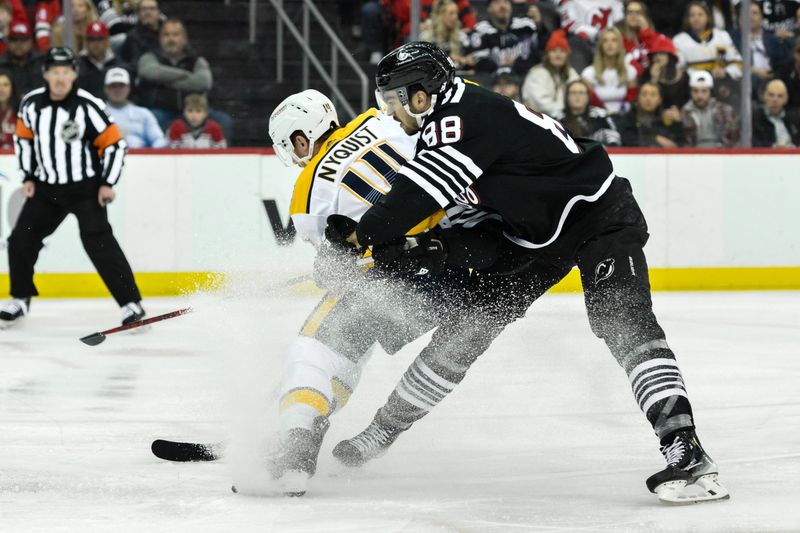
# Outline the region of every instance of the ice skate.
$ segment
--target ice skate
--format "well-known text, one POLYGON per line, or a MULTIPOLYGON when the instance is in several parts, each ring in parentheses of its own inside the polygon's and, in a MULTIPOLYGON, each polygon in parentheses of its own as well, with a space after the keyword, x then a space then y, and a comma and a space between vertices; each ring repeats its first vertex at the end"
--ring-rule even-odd
POLYGON ((125 326, 126 325, 141 320, 145 317, 145 311, 138 302, 130 302, 121 308, 121 325, 125 326))
POLYGON ((292 497, 300 497, 306 493, 309 479, 315 474, 318 456, 324 436, 330 425, 329 420, 325 417, 316 417, 312 430, 301 428, 290 429, 286 438, 281 441, 279 449, 271 458, 270 465, 272 477, 277 480, 279 489, 284 495, 292 497))
POLYGON ((1 310, 0 308, 0 329, 6 329, 20 322, 29 313, 30 300, 29 298, 25 299, 14 298, 5 304, 1 310))
POLYGON ((332 452, 335 458, 345 465, 351 467, 359 467, 374 459, 383 455, 403 431, 396 428, 382 425, 373 420, 367 428, 353 438, 344 440, 338 443, 332 452))
POLYGON ((667 462, 667 468, 649 477, 646 482, 648 489, 657 495, 660 501, 667 504, 678 505, 722 500, 730 498, 729 492, 718 480, 718 467, 701 446, 694 430, 682 430, 674 433, 673 441, 661 446, 661 451, 667 462))

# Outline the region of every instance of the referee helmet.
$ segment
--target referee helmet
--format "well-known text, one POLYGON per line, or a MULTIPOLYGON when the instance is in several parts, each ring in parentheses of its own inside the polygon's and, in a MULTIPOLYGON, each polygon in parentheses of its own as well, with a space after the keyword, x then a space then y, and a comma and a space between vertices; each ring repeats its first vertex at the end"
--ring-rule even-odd
POLYGON ((53 47, 48 50, 44 58, 43 68, 43 72, 54 66, 68 66, 77 72, 78 68, 77 57, 75 53, 68 47, 53 47))

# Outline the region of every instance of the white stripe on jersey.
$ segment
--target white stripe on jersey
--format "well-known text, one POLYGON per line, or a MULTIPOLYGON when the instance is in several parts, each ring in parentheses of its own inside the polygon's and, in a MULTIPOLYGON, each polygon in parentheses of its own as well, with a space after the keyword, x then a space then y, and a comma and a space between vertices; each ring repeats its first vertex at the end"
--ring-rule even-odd
POLYGON ((471 182, 481 176, 483 172, 474 162, 470 157, 457 150, 451 146, 444 146, 440 148, 440 150, 454 159, 458 161, 466 167, 468 172, 471 173, 471 182))
POLYGON ((536 249, 545 247, 549 245, 557 239, 561 232, 566 219, 570 211, 578 201, 594 202, 600 198, 607 190, 615 177, 615 173, 613 171, 605 181, 597 192, 591 196, 581 195, 576 196, 570 199, 563 210, 556 229, 554 233, 546 242, 539 244, 531 242, 504 232, 504 236, 516 244, 525 248, 532 249, 536 249))
MULTIPOLYGON (((39 147, 38 153, 39 163, 45 174, 45 181, 50 184, 56 184, 57 177, 49 148, 51 140, 49 126, 40 130, 38 137, 35 141, 39 147)), ((53 119, 53 107, 48 107, 41 110, 39 116, 39 120, 41 124, 49 125, 53 119)))
POLYGON ((444 207, 451 201, 438 190, 439 189, 430 184, 430 182, 411 169, 408 164, 402 168, 400 173, 404 176, 410 179, 428 193, 440 206, 444 207))
MULTIPOLYGON (((426 156, 426 159, 435 159, 437 164, 441 164, 447 168, 443 169, 437 166, 446 176, 451 175, 455 177, 461 178, 462 184, 458 184, 462 189, 471 185, 472 180, 456 165, 437 151, 433 150, 434 151, 424 151, 419 154, 419 156, 426 156)), ((432 160, 430 164, 435 164, 432 160)))
MULTIPOLYGON (((55 164, 57 169, 66 169, 67 165, 67 160, 66 155, 68 147, 59 133, 63 131, 64 124, 69 118, 69 113, 61 107, 56 108, 55 121, 55 136, 53 140, 55 143, 55 164)), ((68 174, 65 172, 58 172, 58 184, 64 184, 68 183, 68 174)))

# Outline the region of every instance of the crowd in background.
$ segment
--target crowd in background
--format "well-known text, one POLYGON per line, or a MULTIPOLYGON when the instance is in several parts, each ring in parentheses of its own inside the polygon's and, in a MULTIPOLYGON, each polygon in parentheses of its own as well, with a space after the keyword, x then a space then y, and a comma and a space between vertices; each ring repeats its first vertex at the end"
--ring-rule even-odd
POLYGON ((214 83, 207 59, 197 55, 190 45, 187 31, 181 20, 167 17, 161 10, 157 0, 71 0, 71 20, 64 20, 61 0, 0 0, 0 123, 2 127, 0 148, 12 148, 16 119, 15 111, 20 98, 33 89, 44 85, 42 74, 43 53, 53 46, 66 46, 66 34, 71 30, 74 48, 79 54, 78 87, 107 102, 109 110, 131 148, 224 148, 232 130, 232 118, 222 111, 210 109, 206 96, 214 83))
MULTIPOLYGON (((800 0, 751 1, 752 94, 741 95, 742 61, 739 0, 472 0, 421 0, 421 39, 436 43, 449 54, 461 74, 559 120, 575 135, 591 137, 611 146, 670 147, 736 147, 740 141, 740 98, 752 98, 753 147, 792 147, 800 145, 800 0)), ((21 96, 42 84, 41 55, 51 46, 63 45, 68 32, 80 57, 78 86, 107 102, 131 147, 221 148, 232 137, 233 121, 229 114, 209 106, 207 96, 214 84, 209 62, 193 50, 183 21, 165 16, 157 0, 70 0, 72 20, 64 20, 61 0, 0 0, 0 148, 12 147, 16 107, 21 96)), ((350 28, 366 49, 365 60, 374 65, 387 52, 410 37, 410 0, 344 0, 339 2, 341 25, 350 28)))
MULTIPOLYGON (((752 1, 750 9, 751 29, 752 95, 741 95, 742 62, 740 1, 733 0, 490 0, 473 5, 467 0, 422 0, 421 38, 435 43, 446 50, 463 75, 562 121, 574 135, 592 137, 610 146, 718 148, 738 146, 740 135, 740 102, 743 97, 752 99, 753 147, 800 147, 800 0, 752 1)), ((363 37, 372 63, 376 63, 385 51, 410 38, 409 0, 370 0, 363 3, 361 21, 363 37)))

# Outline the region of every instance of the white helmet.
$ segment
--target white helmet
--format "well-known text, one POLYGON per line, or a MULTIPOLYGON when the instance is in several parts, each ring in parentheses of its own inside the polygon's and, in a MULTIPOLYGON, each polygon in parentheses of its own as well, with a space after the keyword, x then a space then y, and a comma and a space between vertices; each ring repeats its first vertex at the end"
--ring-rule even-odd
POLYGON ((272 140, 275 152, 286 166, 308 162, 312 157, 315 143, 321 136, 330 130, 333 122, 337 127, 339 123, 336 111, 331 101, 319 91, 308 89, 290 96, 283 101, 272 114, 269 121, 269 135, 272 140), (309 153, 301 159, 295 154, 291 136, 295 131, 301 131, 307 138, 309 142, 309 153))

